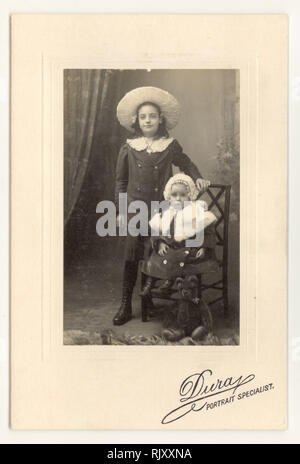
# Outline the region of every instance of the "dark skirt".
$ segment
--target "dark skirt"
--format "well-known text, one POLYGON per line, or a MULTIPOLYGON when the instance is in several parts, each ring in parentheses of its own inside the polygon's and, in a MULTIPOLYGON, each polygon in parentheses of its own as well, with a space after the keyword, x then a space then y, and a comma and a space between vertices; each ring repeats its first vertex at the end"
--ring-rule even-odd
MULTIPOLYGON (((161 257, 158 253, 156 244, 159 239, 152 240, 153 244, 153 251, 151 248, 144 251, 144 256, 141 268, 142 272, 147 275, 159 279, 172 279, 178 277, 183 277, 187 275, 191 275, 212 272, 216 272, 218 266, 215 259, 206 258, 202 259, 196 259, 196 254, 199 248, 195 247, 186 247, 184 241, 180 243, 175 244, 173 239, 170 239, 161 237, 161 239, 167 243, 169 247, 165 255, 161 257)), ((216 237, 214 225, 205 228, 203 248, 208 249, 214 249, 216 245, 216 237)))
POLYGON ((151 249, 151 245, 150 241, 148 237, 144 237, 140 235, 136 237, 133 237, 128 235, 125 239, 124 250, 124 261, 139 261, 143 259, 147 259, 150 254, 151 249))
MULTIPOLYGON (((134 261, 136 262, 149 257, 151 250, 151 244, 149 238, 151 234, 150 226, 148 226, 148 236, 144 236, 140 235, 136 236, 131 236, 128 232, 124 242, 124 261, 134 261)), ((129 225, 129 223, 134 214, 128 213, 128 218, 127 220, 129 225)), ((151 211, 151 209, 148 204, 148 211, 151 211)), ((150 216, 147 219, 148 222, 150 220, 150 216)))
MULTIPOLYGON (((125 239, 124 250, 124 261, 138 261, 147 259, 150 256, 152 247, 150 239, 150 227, 149 229, 149 236, 140 236, 142 235, 135 236, 127 235, 125 239)), ((205 229, 203 248, 215 248, 216 244, 216 236, 214 224, 213 224, 205 229)), ((171 261, 175 260, 175 262, 182 262, 182 257, 187 257, 190 253, 194 253, 196 249, 187 248, 183 246, 179 246, 178 250, 184 250, 183 255, 179 252, 178 254, 175 253, 173 259, 173 251, 171 247, 169 250, 170 256, 172 256, 171 261), (185 252, 189 249, 189 253, 185 252)), ((157 256, 161 257, 156 253, 157 256)))

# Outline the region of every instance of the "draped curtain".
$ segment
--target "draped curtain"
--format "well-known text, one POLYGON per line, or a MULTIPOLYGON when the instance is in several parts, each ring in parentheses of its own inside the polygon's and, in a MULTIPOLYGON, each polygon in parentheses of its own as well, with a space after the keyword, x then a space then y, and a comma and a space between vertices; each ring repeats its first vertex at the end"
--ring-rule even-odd
POLYGON ((105 104, 110 83, 111 75, 110 70, 101 70, 67 69, 64 73, 64 220, 65 226, 68 221, 75 205, 81 189, 89 161, 95 129, 97 114, 105 104))

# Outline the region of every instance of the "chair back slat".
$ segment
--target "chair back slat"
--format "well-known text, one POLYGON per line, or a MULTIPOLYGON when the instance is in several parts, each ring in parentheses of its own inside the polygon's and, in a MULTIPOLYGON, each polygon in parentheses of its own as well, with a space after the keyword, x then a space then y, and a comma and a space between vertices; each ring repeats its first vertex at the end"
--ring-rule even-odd
POLYGON ((217 245, 223 247, 223 260, 227 261, 228 251, 228 240, 229 224, 230 202, 230 195, 231 185, 211 184, 207 191, 199 195, 198 199, 202 198, 206 193, 211 201, 208 205, 208 210, 212 210, 214 207, 218 210, 216 212, 217 220, 215 224, 215 228, 217 237, 217 245))

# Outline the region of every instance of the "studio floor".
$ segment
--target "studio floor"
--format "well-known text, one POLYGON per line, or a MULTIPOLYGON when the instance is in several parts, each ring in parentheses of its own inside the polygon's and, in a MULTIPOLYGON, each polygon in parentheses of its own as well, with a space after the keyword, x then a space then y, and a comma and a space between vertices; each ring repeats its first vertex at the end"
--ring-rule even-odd
MULTIPOLYGON (((146 322, 142 322, 141 317, 140 298, 138 294, 140 286, 139 279, 136 285, 133 298, 133 319, 121 326, 114 326, 112 320, 120 304, 121 290, 122 263, 110 260, 105 260, 105 267, 99 265, 99 260, 89 260, 69 266, 65 273, 64 292, 64 344, 80 345, 109 343, 116 344, 136 344, 151 344, 156 343, 152 338, 159 336, 162 328, 164 311, 167 311, 172 303, 160 300, 154 300, 157 311, 157 315, 146 322), (103 337, 105 333, 110 334, 108 343, 103 337)), ((218 303, 211 307, 214 325, 213 338, 205 344, 218 344, 235 345, 239 344, 239 322, 237 302, 231 301, 229 315, 225 318, 223 312, 222 303, 218 303)))

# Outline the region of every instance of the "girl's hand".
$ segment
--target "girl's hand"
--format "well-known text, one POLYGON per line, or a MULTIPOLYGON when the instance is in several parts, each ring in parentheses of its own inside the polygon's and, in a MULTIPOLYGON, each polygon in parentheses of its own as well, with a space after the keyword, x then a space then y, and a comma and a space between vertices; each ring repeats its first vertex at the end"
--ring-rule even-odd
POLYGON ((196 185, 200 192, 204 192, 208 189, 211 184, 212 183, 208 180, 202 179, 203 178, 198 178, 196 181, 196 185))
POLYGON ((160 256, 164 256, 166 254, 169 247, 166 243, 162 242, 160 242, 158 249, 158 253, 160 256))

